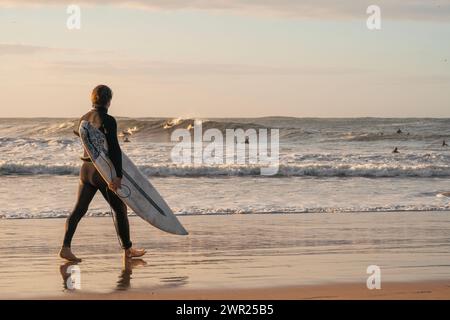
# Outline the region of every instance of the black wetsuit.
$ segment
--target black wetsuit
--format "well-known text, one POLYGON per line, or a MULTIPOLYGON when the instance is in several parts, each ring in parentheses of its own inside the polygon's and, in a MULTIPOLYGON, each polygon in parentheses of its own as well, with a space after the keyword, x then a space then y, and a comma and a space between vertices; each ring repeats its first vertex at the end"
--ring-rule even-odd
MULTIPOLYGON (((82 158, 83 162, 80 172, 80 178, 77 202, 71 214, 67 219, 66 224, 66 228, 63 245, 70 248, 72 239, 78 224, 82 217, 86 214, 89 205, 97 191, 100 190, 103 196, 109 203, 115 214, 116 228, 124 249, 129 249, 132 245, 130 239, 129 224, 127 214, 127 208, 123 201, 112 191, 108 187, 107 183, 101 176, 92 163, 88 155, 85 150, 82 158)), ((122 155, 117 136, 117 124, 115 119, 111 116, 107 114, 107 109, 99 107, 95 107, 79 119, 89 121, 93 126, 99 128, 105 135, 107 140, 109 152, 109 156, 114 166, 118 177, 122 177, 122 155)), ((73 133, 78 134, 79 121, 73 133)))

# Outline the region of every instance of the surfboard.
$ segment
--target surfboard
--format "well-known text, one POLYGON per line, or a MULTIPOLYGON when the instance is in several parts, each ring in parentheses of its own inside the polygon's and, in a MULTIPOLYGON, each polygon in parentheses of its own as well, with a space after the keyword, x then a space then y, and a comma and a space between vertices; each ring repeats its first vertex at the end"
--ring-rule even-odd
MULTIPOLYGON (((122 186, 116 193, 127 205, 132 210, 140 217, 154 226, 166 232, 178 235, 187 235, 188 233, 177 218, 166 202, 146 177, 140 171, 122 150, 122 169, 123 175, 122 182, 122 186)), ((86 150, 94 165, 104 179, 109 183, 116 177, 116 172, 113 164, 108 155, 108 148, 105 135, 98 129, 93 126, 87 121, 84 120, 80 122, 79 131, 80 136, 84 149, 86 150)))

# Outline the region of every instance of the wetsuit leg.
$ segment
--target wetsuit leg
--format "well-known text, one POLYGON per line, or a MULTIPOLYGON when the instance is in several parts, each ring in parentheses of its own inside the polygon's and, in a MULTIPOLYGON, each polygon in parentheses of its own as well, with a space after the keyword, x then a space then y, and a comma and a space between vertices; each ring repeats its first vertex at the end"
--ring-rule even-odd
POLYGON ((65 233, 63 245, 66 247, 70 247, 73 236, 76 230, 78 224, 81 219, 86 213, 88 209, 89 205, 95 194, 97 190, 97 188, 91 185, 80 180, 78 194, 78 198, 75 206, 72 212, 66 221, 65 233))
POLYGON ((96 169, 91 176, 90 174, 90 180, 91 184, 97 187, 101 192, 106 201, 108 202, 113 210, 115 216, 116 230, 120 238, 123 249, 127 249, 133 246, 130 240, 130 234, 128 217, 127 212, 127 206, 113 191, 109 189, 107 184, 96 169))
POLYGON ((89 205, 93 198, 97 190, 100 190, 104 197, 109 203, 115 214, 116 229, 121 240, 122 245, 124 249, 129 249, 132 245, 130 238, 129 223, 127 213, 127 208, 125 204, 114 192, 109 189, 107 184, 95 168, 95 166, 90 162, 84 162, 80 171, 80 182, 78 194, 78 199, 72 213, 68 218, 66 222, 66 230, 64 238, 64 246, 69 248, 77 226, 82 217, 84 216, 88 209, 89 205))
POLYGON ((103 196, 110 205, 114 212, 115 216, 116 229, 118 234, 120 238, 123 249, 128 249, 132 247, 132 244, 130 240, 129 221, 128 222, 127 208, 126 204, 112 191, 107 187, 99 189, 103 196))

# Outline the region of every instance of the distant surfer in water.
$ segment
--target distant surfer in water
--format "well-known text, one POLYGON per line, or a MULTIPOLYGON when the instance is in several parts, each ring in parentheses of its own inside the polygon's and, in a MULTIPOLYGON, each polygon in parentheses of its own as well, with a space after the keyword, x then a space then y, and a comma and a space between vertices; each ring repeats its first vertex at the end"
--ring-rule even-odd
MULTIPOLYGON (((82 261, 71 252, 71 242, 79 222, 86 213, 89 205, 98 189, 108 202, 115 214, 116 229, 126 258, 131 258, 143 256, 146 252, 145 250, 132 248, 132 243, 130 239, 129 225, 127 213, 127 207, 123 201, 113 192, 121 188, 122 172, 122 153, 118 142, 116 121, 113 116, 108 115, 108 110, 112 97, 112 92, 110 88, 104 85, 100 85, 93 89, 91 98, 93 106, 89 112, 82 116, 80 120, 86 120, 105 134, 108 145, 110 158, 114 166, 117 176, 109 185, 96 169, 85 150, 82 158, 83 162, 80 172, 80 179, 78 193, 78 198, 75 206, 66 223, 63 245, 59 253, 60 257, 69 261, 79 262, 82 261)), ((79 135, 78 130, 79 121, 74 131, 75 135, 79 135)))
POLYGON ((448 145, 445 140, 443 140, 442 145, 442 147, 447 147, 448 145))
POLYGON ((400 153, 397 147, 396 146, 392 152, 393 153, 400 153))
POLYGON ((124 137, 123 142, 130 142, 129 138, 130 134, 131 133, 125 132, 123 132, 124 137))

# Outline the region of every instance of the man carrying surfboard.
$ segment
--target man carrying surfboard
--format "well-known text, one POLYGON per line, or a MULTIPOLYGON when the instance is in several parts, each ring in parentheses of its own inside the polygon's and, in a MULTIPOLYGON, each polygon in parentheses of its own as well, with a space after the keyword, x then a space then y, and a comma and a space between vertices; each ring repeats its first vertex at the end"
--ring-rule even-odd
MULTIPOLYGON (((80 123, 83 119, 100 130, 105 135, 109 151, 109 156, 114 166, 116 174, 111 183, 107 183, 102 177, 95 167, 86 151, 81 159, 83 160, 83 164, 80 170, 80 178, 77 202, 72 212, 66 221, 64 240, 63 245, 59 253, 60 257, 69 261, 81 262, 81 259, 75 256, 71 250, 71 242, 79 222, 86 213, 90 203, 98 189, 100 191, 115 213, 116 230, 120 239, 124 254, 126 258, 131 258, 143 256, 146 252, 145 250, 132 248, 132 243, 130 239, 129 225, 127 213, 127 206, 114 192, 121 188, 122 174, 122 153, 118 142, 117 133, 117 123, 113 116, 108 115, 108 111, 112 98, 112 92, 110 88, 104 85, 100 85, 93 89, 91 97, 93 106, 91 110, 80 118, 80 123)), ((79 136, 78 125, 74 131, 79 136)))

